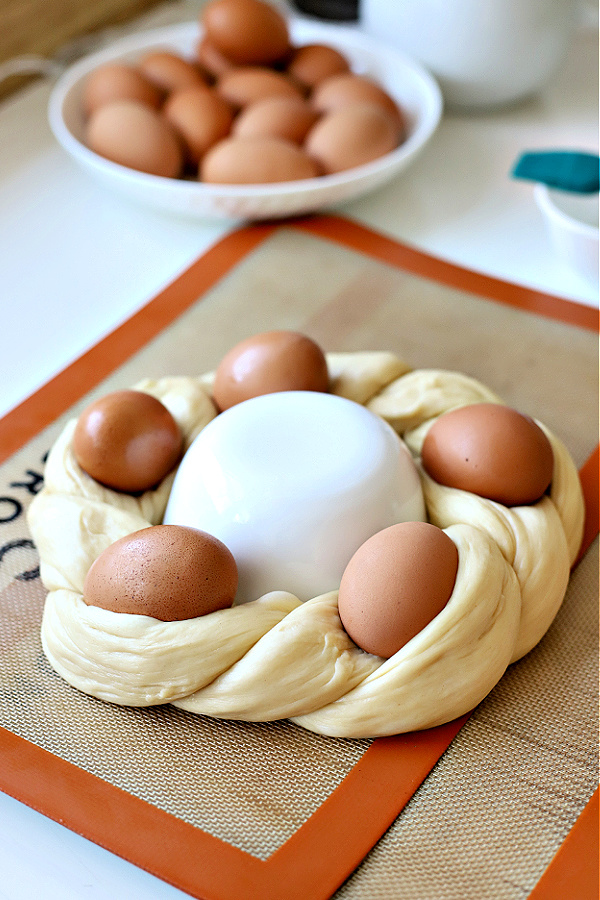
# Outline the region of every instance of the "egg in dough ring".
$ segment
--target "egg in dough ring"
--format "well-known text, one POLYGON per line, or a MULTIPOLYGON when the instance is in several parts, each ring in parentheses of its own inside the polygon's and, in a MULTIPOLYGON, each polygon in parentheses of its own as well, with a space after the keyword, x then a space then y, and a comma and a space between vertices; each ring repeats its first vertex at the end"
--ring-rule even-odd
MULTIPOLYGON (((98 484, 78 467, 71 448, 75 421, 69 422, 55 443, 46 462, 45 485, 29 507, 29 527, 40 554, 42 579, 48 591, 42 623, 42 646, 53 668, 73 686, 105 701, 137 707, 169 702, 195 713, 256 722, 290 718, 300 726, 321 734, 350 738, 375 737, 431 727, 451 720, 475 707, 497 683, 508 665, 540 641, 560 605, 581 540, 583 525, 583 499, 577 471, 564 445, 541 424, 553 447, 554 471, 549 493, 531 506, 513 508, 438 484, 420 470, 428 516, 456 545, 459 563, 454 590, 442 611, 394 655, 385 660, 359 649, 340 626, 335 589, 303 603, 284 586, 245 604, 183 621, 165 622, 142 615, 116 612, 86 605, 82 595, 85 576, 94 561, 114 540, 162 521, 174 476, 172 472, 157 487, 138 496, 121 494, 98 484)), ((331 392, 363 404, 387 421, 405 440, 417 465, 426 430, 445 410, 478 402, 502 402, 489 388, 458 372, 415 370, 389 352, 327 354, 331 392)), ((210 396, 214 372, 195 378, 146 379, 134 387, 160 399, 178 422, 186 450, 196 435, 218 414, 210 396)))

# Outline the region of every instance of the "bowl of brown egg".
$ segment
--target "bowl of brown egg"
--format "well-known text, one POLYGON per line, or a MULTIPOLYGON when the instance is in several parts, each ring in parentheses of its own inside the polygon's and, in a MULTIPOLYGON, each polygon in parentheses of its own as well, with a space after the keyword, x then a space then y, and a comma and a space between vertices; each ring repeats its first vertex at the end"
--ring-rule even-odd
POLYGON ((208 219, 256 220, 281 218, 310 213, 356 198, 383 185, 407 167, 423 149, 436 130, 442 113, 441 93, 435 80, 420 64, 374 41, 353 27, 285 16, 280 9, 263 0, 212 0, 202 8, 200 20, 128 36, 72 65, 57 81, 49 102, 49 124, 60 145, 88 172, 125 196, 161 211, 208 219))

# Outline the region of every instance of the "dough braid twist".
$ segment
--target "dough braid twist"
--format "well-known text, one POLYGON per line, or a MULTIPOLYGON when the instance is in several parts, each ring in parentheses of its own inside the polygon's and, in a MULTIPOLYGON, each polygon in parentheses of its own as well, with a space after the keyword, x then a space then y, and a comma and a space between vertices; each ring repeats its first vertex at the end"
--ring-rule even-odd
MULTIPOLYGON (((83 600, 83 581, 92 562, 116 539, 162 520, 173 477, 167 477, 157 488, 136 498, 102 487, 79 468, 70 449, 75 421, 69 422, 52 448, 46 467, 45 486, 30 505, 29 524, 40 554, 42 579, 48 590, 42 625, 43 648, 54 669, 76 688, 107 701, 136 707, 170 702, 192 712, 222 718, 264 721, 288 717, 309 730, 337 737, 373 737, 433 727, 471 710, 494 687, 508 665, 535 645, 548 628, 562 600, 583 530, 583 502, 577 470, 562 443, 547 430, 556 460, 550 493, 532 506, 512 508, 437 484, 421 469, 419 455, 426 431, 441 413, 474 402, 502 402, 479 382, 455 372, 413 370, 392 354, 376 352, 327 355, 332 392, 359 402, 387 420, 406 441, 420 470, 429 520, 443 528, 458 547, 459 565, 454 592, 443 611, 395 655, 386 661, 358 649, 343 629, 337 611, 337 590, 303 602, 286 591, 275 591, 247 604, 186 621, 164 622, 141 615, 120 614, 88 605, 83 600)), ((135 387, 157 396, 170 409, 183 431, 186 447, 217 412, 210 398, 211 374, 195 378, 169 378, 143 381, 135 387)))

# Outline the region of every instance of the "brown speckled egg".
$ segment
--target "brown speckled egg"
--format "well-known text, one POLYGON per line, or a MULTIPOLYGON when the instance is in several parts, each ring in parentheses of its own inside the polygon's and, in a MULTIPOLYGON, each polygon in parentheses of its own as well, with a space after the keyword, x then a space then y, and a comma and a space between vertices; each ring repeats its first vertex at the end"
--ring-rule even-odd
POLYGON ((246 106, 240 113, 233 124, 232 134, 237 137, 279 137, 300 144, 304 139, 319 115, 304 101, 298 97, 268 97, 246 106))
POLYGON ((138 68, 140 72, 166 94, 192 86, 206 84, 206 80, 197 66, 173 53, 166 51, 154 51, 144 56, 138 63, 138 68))
POLYGON ((344 55, 334 48, 323 44, 308 44, 295 49, 286 70, 290 75, 307 89, 312 89, 326 78, 349 71, 349 64, 344 55))
POLYGON ((302 94, 299 89, 286 75, 268 68, 256 66, 257 67, 242 67, 229 70, 218 79, 216 89, 231 105, 238 109, 270 96, 280 96, 301 98, 302 94))
POLYGON ((191 163, 197 165, 206 151, 229 133, 233 119, 233 111, 227 102, 207 86, 196 86, 173 92, 163 108, 164 116, 178 133, 185 147, 187 157, 191 163))
POLYGON ((84 410, 78 419, 73 438, 73 452, 80 467, 95 480, 117 491, 135 493, 151 489, 167 475, 179 460, 182 448, 182 436, 177 423, 167 408, 156 398, 143 392, 132 390, 124 390, 111 393, 94 402, 84 410))
POLYGON ((227 137, 210 148, 201 161, 199 173, 200 179, 208 183, 223 184, 266 184, 301 180, 315 177, 318 173, 317 164, 297 145, 284 139, 271 137, 251 138, 227 137))
POLYGON ((308 391, 327 392, 329 384, 327 365, 323 351, 312 339, 300 333, 288 331, 271 331, 255 335, 237 344, 224 356, 217 369, 213 389, 213 397, 220 410, 224 410, 238 403, 256 396, 283 391, 308 391))
POLYGON ((381 157, 396 148, 399 136, 396 123, 388 113, 379 107, 369 104, 356 104, 331 111, 320 118, 306 136, 304 147, 309 156, 316 162, 324 173, 330 174, 343 171, 365 164, 381 157))
POLYGON ((160 113, 142 104, 131 101, 117 101, 100 107, 89 119, 85 133, 85 140, 88 147, 101 156, 111 161, 135 170, 158 176, 173 178, 180 176, 183 164, 183 150, 178 137, 171 125, 160 113))
POLYGON ((289 38, 287 22, 280 12, 271 4, 262 0, 211 0, 202 11, 200 20, 209 41, 224 55, 238 64, 270 65, 283 58, 289 52, 289 38))
POLYGON ((139 614, 165 621, 179 621, 205 615, 231 606, 237 590, 238 576, 236 563, 229 549, 219 540, 213 536, 193 528, 174 525, 159 525, 146 528, 121 538, 109 546, 94 562, 87 574, 84 585, 84 599, 87 604, 120 613, 139 614))
POLYGON ((396 120, 400 133, 403 134, 405 129, 404 118, 392 97, 385 91, 383 87, 367 77, 348 72, 326 78, 317 85, 311 96, 311 104, 321 113, 330 112, 350 104, 363 103, 369 103, 379 106, 387 112, 396 120))
POLYGON ((542 430, 531 418, 500 404, 482 403, 458 408, 440 416, 426 434, 422 449, 422 464, 430 476, 440 484, 464 490, 509 506, 528 504, 538 501, 550 485, 553 472, 553 452, 550 442, 542 430))
POLYGON ((124 100, 131 100, 157 110, 162 103, 163 93, 156 85, 134 66, 118 63, 110 63, 98 67, 90 73, 85 82, 83 93, 83 110, 86 117, 108 103, 124 100))
POLYGON ((338 605, 340 618, 345 629, 354 642, 365 651, 384 658, 391 657, 416 635, 443 610, 453 591, 458 568, 458 552, 454 543, 442 530, 431 524, 418 522, 406 522, 389 527, 375 534, 359 547, 343 573, 339 591, 338 605))

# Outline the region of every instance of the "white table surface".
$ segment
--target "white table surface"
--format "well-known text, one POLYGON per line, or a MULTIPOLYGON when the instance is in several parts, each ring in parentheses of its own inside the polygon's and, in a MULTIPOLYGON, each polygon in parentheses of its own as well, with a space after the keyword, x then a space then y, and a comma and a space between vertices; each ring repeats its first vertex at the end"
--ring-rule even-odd
MULTIPOLYGON (((5 413, 140 307, 230 229, 229 225, 168 219, 136 207, 107 192, 76 167, 55 143, 45 119, 51 81, 40 81, 0 104, 0 307, 2 315, 3 360, 0 375, 0 415, 5 413), (27 361, 23 365, 22 336, 27 334, 27 361)), ((390 185, 365 198, 339 207, 335 211, 444 259, 498 277, 592 306, 598 306, 598 285, 586 281, 556 259, 529 184, 509 178, 512 165, 524 149, 571 148, 598 151, 598 34, 595 22, 579 28, 566 61, 541 95, 509 110, 472 115, 446 113, 433 140, 413 166, 390 185)), ((0 899, 13 900, 83 898, 153 898, 165 900, 185 895, 0 792, 0 899)), ((192 4, 167 6, 142 21, 143 27, 179 21, 192 4)))

